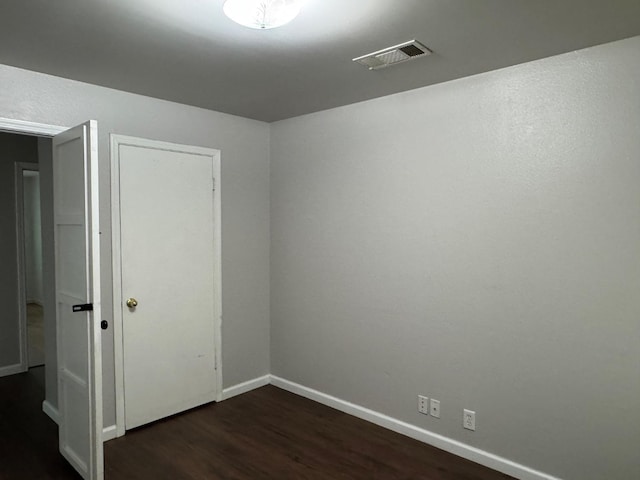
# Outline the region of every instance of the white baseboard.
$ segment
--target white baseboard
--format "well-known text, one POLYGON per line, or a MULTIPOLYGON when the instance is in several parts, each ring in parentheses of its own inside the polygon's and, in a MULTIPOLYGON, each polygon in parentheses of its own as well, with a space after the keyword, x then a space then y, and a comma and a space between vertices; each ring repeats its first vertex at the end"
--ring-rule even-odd
MULTIPOLYGON (((59 412, 49 401, 45 400, 43 403, 43 412, 49 416, 57 425, 59 422, 59 412)), ((116 426, 114 425, 103 428, 103 442, 116 438, 116 426)))
POLYGON ((301 385, 272 375, 270 383, 275 386, 354 416, 368 421, 393 431, 407 436, 440 449, 514 477, 521 480, 560 480, 560 479, 466 444, 421 428, 402 421, 301 385))
POLYGON ((26 370, 24 366, 22 364, 18 363, 18 364, 11 365, 3 367, 0 367, 0 377, 2 377, 16 374, 25 372, 26 370))
POLYGON ((56 407, 53 406, 49 401, 45 400, 43 403, 43 412, 57 424, 59 423, 59 413, 56 407))
POLYGON ((112 426, 104 427, 103 430, 103 442, 105 442, 116 438, 117 434, 116 425, 110 425, 112 426))
POLYGON ((223 389, 222 398, 223 401, 229 399, 233 397, 267 385, 271 382, 271 375, 266 375, 239 384, 234 386, 223 389))

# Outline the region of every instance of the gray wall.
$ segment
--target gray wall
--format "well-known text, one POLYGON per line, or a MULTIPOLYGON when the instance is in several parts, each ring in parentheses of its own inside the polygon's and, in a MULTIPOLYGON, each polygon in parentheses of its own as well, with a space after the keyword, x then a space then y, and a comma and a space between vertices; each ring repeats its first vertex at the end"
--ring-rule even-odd
MULTIPOLYGON (((222 342, 223 380, 225 387, 269 373, 269 126, 265 123, 72 81, 0 65, 0 117, 10 118, 71 127, 90 119, 97 119, 99 131, 101 239, 102 245, 103 316, 110 321, 112 316, 109 134, 115 133, 221 149, 222 166, 223 334, 222 342)), ((110 328, 103 335, 103 364, 105 425, 114 424, 113 336, 110 328)), ((48 364, 47 399, 56 404, 55 384, 49 374, 54 371, 55 352, 48 345, 45 353, 48 364)), ((45 218, 43 236, 46 244, 52 233, 45 218)), ((45 278, 53 273, 48 269, 45 249, 45 278)), ((43 169, 41 178, 44 183, 47 170, 43 169)), ((45 309, 49 300, 45 291, 45 309)), ((43 197, 50 194, 43 189, 43 197)))
POLYGON ((640 37, 465 79, 272 124, 271 153, 271 257, 272 373, 568 480, 627 480, 639 477, 640 399, 640 98, 640 37), (439 420, 416 413, 418 393, 440 399, 443 417, 439 420), (464 431, 461 424, 463 407, 477 411, 477 432, 464 431))
POLYGON ((15 161, 32 163, 38 161, 36 139, 0 132, 0 303, 1 307, 0 312, 0 368, 20 364, 20 354, 18 304, 17 266, 17 253, 15 199, 15 161))
MULTIPOLYGON (((45 385, 46 398, 53 406, 57 406, 57 375, 56 327, 55 318, 56 307, 55 286, 55 262, 54 257, 55 253, 53 237, 54 227, 53 184, 52 141, 48 138, 37 138, 37 143, 40 179, 41 220, 43 268, 43 314, 45 349, 45 385)), ((113 385, 109 384, 107 388, 113 389, 113 385)), ((106 369, 104 363, 102 369, 106 369)))
POLYGON ((41 229, 40 198, 40 184, 38 172, 28 172, 29 174, 23 176, 24 196, 24 219, 26 292, 26 298, 28 303, 35 303, 42 304, 43 300, 42 285, 42 252, 41 229))

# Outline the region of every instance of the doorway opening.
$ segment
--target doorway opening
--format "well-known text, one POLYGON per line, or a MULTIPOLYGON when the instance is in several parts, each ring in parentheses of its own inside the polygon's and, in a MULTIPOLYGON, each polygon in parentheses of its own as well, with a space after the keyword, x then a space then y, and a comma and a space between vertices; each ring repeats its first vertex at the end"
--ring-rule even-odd
POLYGON ((7 233, 2 239, 2 267, 0 274, 3 285, 3 311, 0 315, 0 437, 6 440, 3 444, 3 464, 0 470, 0 477, 11 474, 11 478, 42 478, 54 471, 59 478, 77 478, 72 469, 58 453, 57 426, 43 411, 43 407, 55 405, 47 400, 56 398, 56 391, 50 384, 55 382, 55 374, 51 375, 50 367, 55 372, 55 315, 50 301, 54 295, 52 282, 47 280, 54 275, 51 264, 44 257, 51 256, 54 248, 51 237, 43 236, 43 220, 50 221, 53 215, 49 211, 52 196, 51 159, 51 139, 44 136, 29 135, 17 132, 0 132, 0 193, 0 207, 6 214, 0 215, 8 223, 1 228, 7 233))
MULTIPOLYGON (((15 165, 16 213, 18 284, 19 317, 21 334, 23 341, 21 346, 23 363, 26 359, 26 369, 45 366, 44 302, 42 236, 39 163, 29 163, 18 160, 15 165)), ((36 156, 35 161, 40 161, 36 156)))
MULTIPOLYGON (((0 255, 13 256, 13 261, 4 262, 13 278, 9 288, 0 289, 0 300, 6 305, 0 330, 0 429, 0 439, 9 440, 1 442, 9 457, 17 459, 12 465, 0 465, 0 478, 48 478, 53 470, 55 478, 72 478, 55 468, 54 463, 63 460, 65 467, 72 467, 86 480, 97 480, 103 477, 102 420, 102 368, 100 317, 100 285, 97 147, 97 123, 91 120, 71 129, 26 121, 0 118, 0 134, 6 139, 33 144, 33 137, 44 137, 49 140, 36 139, 38 160, 43 159, 40 186, 49 186, 48 193, 41 198, 43 261, 43 325, 46 368, 38 390, 37 366, 28 371, 28 328, 18 320, 26 315, 26 275, 22 275, 20 284, 16 283, 18 271, 25 272, 24 242, 10 242, 7 248, 0 248, 0 255), (41 438, 38 421, 46 418, 42 411, 58 424, 57 435, 41 438), (40 451, 44 447, 57 451, 54 458, 40 451), (24 410, 23 406, 35 404, 36 408, 24 410)), ((0 189, 0 207, 13 197, 21 206, 15 215, 1 215, 0 221, 14 217, 18 222, 5 230, 14 230, 17 223, 24 223, 23 209, 24 197, 15 193, 24 186, 22 176, 9 175, 9 188, 0 189)), ((14 157, 0 153, 0 182, 7 162, 1 159, 14 157)), ((25 233, 23 229, 18 229, 14 239, 25 233)))
POLYGON ((48 168, 51 164, 49 140, 35 136, 0 132, 0 212, 0 229, 6 233, 0 240, 0 263, 3 267, 0 272, 0 277, 3 287, 0 291, 0 300, 4 306, 0 319, 0 377, 26 372, 30 367, 44 367, 46 360, 45 341, 55 348, 55 330, 47 332, 46 319, 47 314, 45 304, 46 291, 44 281, 43 246, 53 250, 53 245, 43 245, 42 228, 42 203, 47 204, 48 194, 41 201, 41 187, 45 187, 40 176, 40 164, 44 162, 48 168))

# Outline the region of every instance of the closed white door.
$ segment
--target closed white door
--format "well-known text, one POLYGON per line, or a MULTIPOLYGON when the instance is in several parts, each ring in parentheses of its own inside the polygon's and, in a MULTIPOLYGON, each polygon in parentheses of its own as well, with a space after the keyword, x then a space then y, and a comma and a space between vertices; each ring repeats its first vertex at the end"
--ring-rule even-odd
POLYGON ((204 150, 130 138, 117 143, 117 169, 119 173, 121 293, 124 381, 125 429, 133 428, 214 400, 217 392, 215 306, 214 283, 216 269, 214 227, 214 155, 204 150))
POLYGON ((59 426, 59 450, 85 480, 99 480, 103 478, 102 413, 102 391, 99 242, 97 146, 97 123, 91 121, 53 137, 54 235, 55 242, 57 359, 59 426))

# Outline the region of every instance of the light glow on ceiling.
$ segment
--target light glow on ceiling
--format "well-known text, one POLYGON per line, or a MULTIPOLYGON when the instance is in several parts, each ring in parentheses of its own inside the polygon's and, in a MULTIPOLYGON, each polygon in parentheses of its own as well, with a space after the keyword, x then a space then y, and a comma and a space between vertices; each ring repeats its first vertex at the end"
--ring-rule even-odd
POLYGON ((230 19, 239 24, 250 28, 259 29, 269 29, 282 26, 290 22, 299 14, 301 6, 301 0, 226 0, 223 6, 223 11, 230 19))

